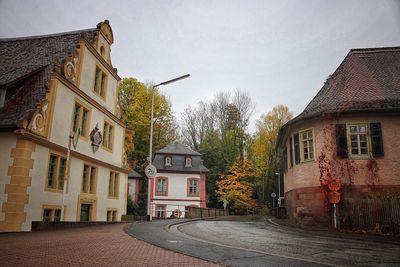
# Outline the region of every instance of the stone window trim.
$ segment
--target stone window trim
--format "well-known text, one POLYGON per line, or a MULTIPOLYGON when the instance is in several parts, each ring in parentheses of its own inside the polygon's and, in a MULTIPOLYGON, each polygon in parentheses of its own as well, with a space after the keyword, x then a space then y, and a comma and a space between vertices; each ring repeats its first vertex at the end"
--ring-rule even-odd
POLYGON ((48 160, 46 176, 45 183, 45 191, 63 193, 65 182, 65 177, 67 172, 68 172, 66 164, 67 164, 66 159, 66 155, 55 151, 50 151, 48 160), (52 184, 51 187, 49 184, 50 180, 52 184))
POLYGON ((190 197, 199 197, 200 189, 200 178, 188 178, 187 181, 187 196, 190 197))
POLYGON ((346 134, 347 142, 348 156, 354 159, 367 159, 371 157, 371 149, 370 126, 370 122, 347 122, 346 125, 346 134), (358 153, 353 153, 356 149, 358 153), (353 132, 353 126, 356 129, 353 132), (362 127, 365 129, 362 131, 362 127))
POLYGON ((83 164, 82 176, 81 189, 81 193, 85 194, 96 195, 97 185, 97 183, 98 167, 89 163, 85 162, 83 164))
POLYGON ((168 177, 160 176, 159 176, 155 178, 155 196, 168 196, 168 177))
MULTIPOLYGON (((42 208, 42 221, 45 222, 54 222, 61 221, 61 205, 43 205, 42 208)), ((66 210, 64 205, 64 211, 63 220, 64 222, 66 210)))
POLYGON ((187 156, 186 158, 185 156, 185 167, 192 167, 192 158, 187 156))
POLYGON ((108 76, 106 73, 106 71, 98 64, 96 64, 94 75, 93 92, 103 100, 105 101, 106 99, 107 94, 108 76))
POLYGON ((108 208, 106 211, 106 221, 109 222, 114 222, 118 221, 118 209, 112 208, 108 208))
POLYGON ((74 106, 73 108, 72 115, 71 130, 74 131, 78 128, 80 128, 80 139, 83 139, 84 141, 88 141, 89 139, 91 115, 91 108, 86 104, 82 101, 76 98, 75 99, 74 106))
POLYGON ((300 156, 300 162, 303 163, 308 162, 315 161, 316 157, 316 152, 315 139, 314 128, 310 128, 299 131, 299 136, 300 156))
POLYGON ((120 174, 113 171, 110 171, 109 181, 108 190, 108 198, 111 198, 118 199, 119 197, 120 177, 120 174))
POLYGON ((165 156, 164 159, 164 165, 166 166, 170 166, 168 167, 172 166, 172 157, 170 156, 165 156))
POLYGON ((102 148, 112 153, 113 153, 114 140, 115 132, 115 125, 108 120, 106 119, 104 119, 103 129, 102 136, 103 137, 102 144, 102 148))

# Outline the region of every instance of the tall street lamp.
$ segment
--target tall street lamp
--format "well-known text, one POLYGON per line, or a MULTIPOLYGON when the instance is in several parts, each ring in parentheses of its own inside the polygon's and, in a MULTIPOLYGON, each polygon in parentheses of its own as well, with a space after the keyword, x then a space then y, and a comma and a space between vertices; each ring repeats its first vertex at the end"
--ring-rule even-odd
POLYGON ((154 106, 154 89, 160 86, 169 84, 183 79, 187 78, 191 75, 190 74, 186 74, 186 75, 181 76, 158 84, 153 86, 152 89, 152 96, 151 113, 150 134, 149 155, 148 160, 149 164, 146 168, 145 171, 146 175, 148 178, 148 182, 147 203, 147 220, 150 221, 152 220, 152 216, 150 199, 151 187, 151 180, 155 176, 157 171, 154 165, 152 165, 152 154, 153 132, 153 128, 154 106))

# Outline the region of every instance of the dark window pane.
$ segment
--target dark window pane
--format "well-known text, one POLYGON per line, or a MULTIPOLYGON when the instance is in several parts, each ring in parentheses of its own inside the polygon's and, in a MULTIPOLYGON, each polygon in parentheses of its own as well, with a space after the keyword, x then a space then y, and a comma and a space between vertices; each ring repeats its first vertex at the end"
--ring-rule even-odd
POLYGON ((86 123, 88 115, 88 110, 84 109, 83 110, 82 116, 81 129, 81 135, 84 136, 85 136, 87 131, 86 127, 86 123))
POLYGON ((96 169, 95 167, 91 167, 90 177, 89 186, 89 191, 90 193, 94 193, 95 187, 95 179, 96 169))
POLYGON ((66 159, 62 158, 60 160, 59 174, 58 177, 58 189, 63 189, 64 185, 64 181, 66 165, 66 159))
POLYGON ((51 155, 50 158, 49 167, 47 183, 47 186, 51 188, 55 188, 55 180, 54 182, 55 176, 55 170, 57 158, 57 156, 53 155, 51 155))
POLYGON ((87 192, 87 182, 88 178, 89 166, 85 165, 84 166, 83 176, 82 183, 82 190, 83 192, 87 192))
POLYGON ((51 214, 52 210, 50 209, 44 209, 43 214, 43 221, 45 222, 49 222, 51 219, 51 214))
POLYGON ((60 209, 56 209, 54 212, 54 221, 58 222, 61 221, 61 211, 60 209))
POLYGON ((73 125, 73 131, 76 131, 78 127, 78 124, 80 107, 78 104, 75 104, 74 112, 73 125))

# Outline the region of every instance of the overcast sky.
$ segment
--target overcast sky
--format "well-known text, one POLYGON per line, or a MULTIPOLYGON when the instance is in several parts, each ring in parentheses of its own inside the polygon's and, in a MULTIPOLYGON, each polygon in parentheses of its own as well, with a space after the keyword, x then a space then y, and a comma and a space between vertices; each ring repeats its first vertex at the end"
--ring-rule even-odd
POLYGON ((301 112, 322 86, 328 75, 332 74, 351 48, 400 46, 400 0, 316 1, 179 1, 87 1, 83 0, 55 1, 0 0, 0 38, 47 34, 95 27, 98 22, 109 18, 115 40, 112 50, 112 62, 121 77, 135 77, 141 81, 161 82, 188 73, 192 74, 190 78, 167 86, 161 89, 169 98, 178 121, 183 110, 189 104, 194 106, 200 101, 211 100, 216 92, 240 89, 249 93, 256 105, 250 130, 254 131, 254 121, 278 104, 285 104, 296 115, 301 112))

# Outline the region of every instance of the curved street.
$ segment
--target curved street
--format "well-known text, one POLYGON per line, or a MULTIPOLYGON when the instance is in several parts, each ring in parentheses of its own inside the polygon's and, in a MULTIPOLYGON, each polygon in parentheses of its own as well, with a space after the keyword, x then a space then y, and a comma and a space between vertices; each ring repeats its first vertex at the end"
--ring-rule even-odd
POLYGON ((150 223, 141 223, 132 225, 128 231, 134 236, 159 246, 188 255, 197 257, 217 263, 230 266, 361 266, 400 266, 400 242, 394 238, 385 238, 351 234, 335 233, 313 232, 275 224, 271 221, 257 220, 242 220, 245 218, 232 218, 228 220, 170 221, 154 221, 150 223))

